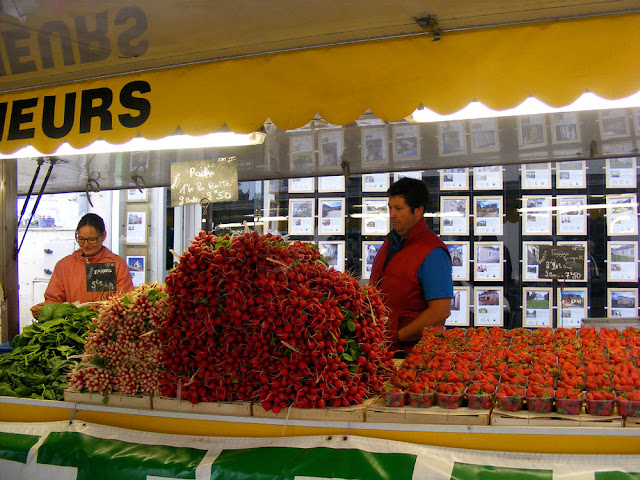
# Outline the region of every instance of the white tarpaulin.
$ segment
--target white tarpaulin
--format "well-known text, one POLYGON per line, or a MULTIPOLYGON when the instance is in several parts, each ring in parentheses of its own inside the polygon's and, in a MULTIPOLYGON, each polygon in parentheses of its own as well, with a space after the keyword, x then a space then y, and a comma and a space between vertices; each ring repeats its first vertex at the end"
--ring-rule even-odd
POLYGON ((276 479, 280 480, 341 479, 394 479, 466 480, 513 479, 549 480, 568 479, 626 480, 640 478, 640 455, 554 455, 499 452, 445 448, 354 436, 258 438, 235 438, 169 435, 136 431, 79 422, 53 422, 49 423, 0 423, 0 479, 48 480, 167 479, 276 479))

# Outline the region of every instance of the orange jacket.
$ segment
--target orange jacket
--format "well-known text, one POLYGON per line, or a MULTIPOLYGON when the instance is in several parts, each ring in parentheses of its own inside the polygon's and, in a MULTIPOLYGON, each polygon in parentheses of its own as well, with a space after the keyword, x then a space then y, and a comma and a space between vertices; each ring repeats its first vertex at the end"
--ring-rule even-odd
POLYGON ((86 271, 85 264, 90 263, 97 263, 116 262, 116 285, 119 293, 126 293, 133 288, 132 278, 128 267, 125 261, 105 247, 96 255, 89 258, 83 257, 81 249, 76 251, 60 260, 56 265, 44 295, 46 303, 78 302, 83 303, 103 300, 113 295, 108 292, 87 292, 86 279, 86 271))

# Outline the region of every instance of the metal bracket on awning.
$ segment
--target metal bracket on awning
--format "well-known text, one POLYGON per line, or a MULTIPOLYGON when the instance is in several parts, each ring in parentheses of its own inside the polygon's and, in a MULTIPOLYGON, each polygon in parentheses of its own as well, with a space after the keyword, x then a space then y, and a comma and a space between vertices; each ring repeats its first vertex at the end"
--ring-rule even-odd
POLYGON ((135 174, 131 176, 132 181, 134 182, 138 191, 142 193, 144 188, 145 189, 147 188, 146 183, 143 176, 142 176, 135 174))
POLYGON ((97 194, 100 190, 100 185, 98 181, 101 176, 100 172, 91 172, 90 169, 91 163, 95 157, 95 155, 87 155, 86 172, 87 170, 87 182, 85 186, 85 192, 89 203, 92 208, 94 207, 90 197, 89 190, 97 194))
POLYGON ((439 27, 437 19, 434 15, 425 15, 427 16, 418 17, 414 18, 415 21, 422 29, 427 31, 433 35, 433 41, 437 41, 441 39, 442 32, 439 27))
POLYGON ((93 209, 94 206, 91 200, 89 191, 91 190, 92 192, 96 193, 100 192, 100 185, 98 181, 98 180, 100 176, 98 171, 98 175, 97 178, 94 178, 90 177, 87 179, 87 183, 85 187, 85 191, 87 198, 88 202, 93 209))

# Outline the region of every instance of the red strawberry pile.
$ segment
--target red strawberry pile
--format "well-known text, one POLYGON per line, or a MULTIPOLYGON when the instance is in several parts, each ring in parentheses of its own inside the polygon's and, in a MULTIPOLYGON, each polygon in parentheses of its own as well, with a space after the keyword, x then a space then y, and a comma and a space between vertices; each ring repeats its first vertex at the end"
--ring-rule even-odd
POLYGON ((471 328, 467 329, 434 327, 425 330, 421 339, 389 382, 399 390, 414 391, 413 383, 435 382, 436 386, 442 383, 460 382, 467 386, 466 395, 470 406, 489 405, 475 397, 482 395, 495 395, 498 407, 514 410, 522 408, 525 398, 533 411, 548 411, 552 397, 560 413, 580 413, 584 399, 588 412, 598 415, 608 415, 613 402, 625 403, 620 412, 640 413, 640 328, 630 328, 621 331, 603 328, 597 331, 593 326, 579 329, 551 328, 506 330, 498 328, 471 328))
POLYGON ((298 241, 287 242, 278 236, 253 233, 220 237, 201 232, 165 279, 171 309, 159 332, 167 371, 161 388, 163 396, 183 398, 193 402, 254 401, 275 412, 290 405, 301 408, 343 407, 360 403, 366 398, 378 392, 394 370, 391 353, 386 349, 385 334, 386 309, 377 294, 349 275, 327 267, 315 246, 298 241))
POLYGON ((117 392, 128 395, 160 393, 160 380, 163 375, 164 366, 161 360, 162 353, 158 335, 158 326, 164 323, 168 308, 164 286, 156 284, 142 286, 119 298, 112 298, 101 307, 96 328, 88 336, 81 362, 70 372, 70 387, 77 390, 106 394, 117 392))

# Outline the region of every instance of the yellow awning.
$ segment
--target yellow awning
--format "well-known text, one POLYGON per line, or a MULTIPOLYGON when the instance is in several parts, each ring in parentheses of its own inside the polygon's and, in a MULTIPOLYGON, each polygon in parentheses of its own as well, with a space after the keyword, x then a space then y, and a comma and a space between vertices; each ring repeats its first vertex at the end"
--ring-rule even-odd
POLYGON ((429 36, 410 37, 249 57, 115 76, 51 87, 17 91, 0 95, 0 107, 6 104, 0 152, 7 154, 29 144, 46 153, 52 152, 64 141, 79 149, 99 139, 119 144, 138 135, 151 139, 165 137, 179 128, 185 133, 196 135, 218 130, 224 125, 237 132, 248 132, 258 129, 268 119, 282 129, 293 129, 306 125, 317 113, 332 124, 348 124, 368 110, 384 120, 393 121, 405 118, 420 104, 442 114, 454 112, 475 99, 497 110, 513 107, 531 95, 552 106, 568 105, 587 90, 609 99, 625 97, 640 90, 640 14, 630 14, 447 33, 437 42, 429 36), (65 121, 65 98, 69 102, 65 121))

